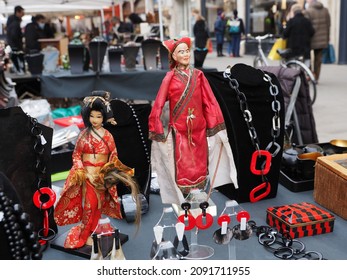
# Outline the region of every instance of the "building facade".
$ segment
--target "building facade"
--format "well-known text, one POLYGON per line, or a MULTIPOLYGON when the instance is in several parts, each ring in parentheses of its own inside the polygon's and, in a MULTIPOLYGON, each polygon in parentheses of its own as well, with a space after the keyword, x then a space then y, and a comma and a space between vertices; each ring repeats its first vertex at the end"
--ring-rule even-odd
MULTIPOLYGON (((195 8, 199 9, 208 22, 210 30, 213 32, 213 24, 217 16, 217 10, 223 9, 227 17, 232 14, 233 9, 237 9, 239 16, 244 19, 247 33, 254 35, 269 33, 275 34, 279 34, 280 26, 282 24, 291 5, 296 2, 304 5, 306 0, 291 1, 293 0, 279 0, 275 1, 271 0, 166 0, 161 3, 164 16, 164 22, 168 27, 170 37, 175 37, 187 34, 192 36, 192 27, 194 23, 191 13, 191 9, 195 8)), ((339 0, 321 0, 324 6, 328 8, 331 18, 330 43, 334 46, 337 60, 337 63, 343 64, 347 64, 347 26, 346 21, 347 5, 347 1, 339 0)), ((158 0, 154 0, 154 9, 158 7, 158 0)))

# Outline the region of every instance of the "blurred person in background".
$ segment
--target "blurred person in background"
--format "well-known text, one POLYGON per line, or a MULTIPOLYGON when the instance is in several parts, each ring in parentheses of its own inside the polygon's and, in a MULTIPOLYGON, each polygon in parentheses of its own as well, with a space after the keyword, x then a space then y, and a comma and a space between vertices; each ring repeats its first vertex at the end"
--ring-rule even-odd
POLYGON ((7 31, 6 36, 7 42, 12 49, 11 56, 11 60, 16 69, 14 69, 17 73, 21 73, 25 72, 24 58, 23 47, 23 35, 20 24, 25 13, 24 8, 20 6, 15 6, 14 10, 14 14, 8 17, 6 27, 7 31))
POLYGON ((217 14, 217 18, 214 24, 214 30, 216 38, 217 57, 221 57, 225 56, 223 53, 224 36, 225 30, 226 25, 224 17, 225 16, 223 11, 221 10, 219 10, 217 14))
POLYGON ((0 86, 0 109, 9 108, 9 107, 18 106, 19 102, 18 103, 18 98, 14 85, 15 85, 10 78, 5 76, 4 73, 6 71, 9 64, 9 59, 11 51, 11 49, 9 45, 6 46, 5 42, 2 40, 0 40, 0 73, 2 76, 4 80, 2 82, 7 84, 6 88, 1 88, 0 86))
POLYGON ((312 38, 311 43, 311 48, 314 54, 313 63, 313 71, 316 79, 318 82, 320 75, 322 61, 323 49, 327 48, 329 44, 330 38, 330 23, 331 25, 330 15, 328 9, 323 6, 323 4, 316 0, 306 0, 306 9, 304 13, 305 15, 311 22, 315 31, 315 33, 312 38))
POLYGON ((46 20, 43 30, 44 34, 44 38, 54 38, 55 36, 56 30, 54 25, 51 21, 50 19, 46 19, 46 20))
POLYGON ((193 26, 193 32, 195 40, 195 48, 200 49, 205 49, 206 47, 209 36, 208 26, 207 23, 200 13, 201 12, 197 9, 193 9, 192 12, 193 17, 195 18, 195 22, 193 26))
POLYGON ((25 28, 25 52, 26 54, 30 54, 37 53, 41 51, 41 45, 39 41, 37 40, 44 38, 45 38, 44 27, 45 29, 45 17, 41 14, 36 14, 38 15, 32 17, 32 22, 27 24, 25 28))
POLYGON ((233 57, 240 57, 240 51, 241 35, 245 35, 245 30, 243 21, 242 19, 238 17, 238 11, 235 9, 233 12, 233 18, 228 20, 227 24, 227 28, 231 38, 231 52, 233 57))
POLYGON ((131 37, 131 34, 134 33, 134 29, 133 25, 130 20, 128 21, 121 21, 120 18, 116 17, 112 17, 111 21, 112 25, 113 33, 113 39, 116 39, 117 41, 118 42, 125 43, 129 41, 131 37))
POLYGON ((311 39, 315 32, 311 23, 311 21, 304 17, 302 12, 302 8, 300 4, 295 4, 291 7, 289 19, 283 31, 283 38, 287 40, 287 48, 291 49, 293 56, 303 56, 305 63, 309 68, 310 65, 310 57, 311 43, 311 39))

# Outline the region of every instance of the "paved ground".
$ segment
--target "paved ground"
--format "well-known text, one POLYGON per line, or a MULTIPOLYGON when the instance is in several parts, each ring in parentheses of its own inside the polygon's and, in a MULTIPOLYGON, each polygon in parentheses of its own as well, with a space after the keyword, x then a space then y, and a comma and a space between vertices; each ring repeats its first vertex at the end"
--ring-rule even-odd
MULTIPOLYGON (((318 137, 320 143, 328 142, 333 139, 343 139, 347 140, 347 119, 346 115, 347 109, 347 65, 323 64, 322 67, 320 80, 317 89, 317 99, 313 107, 314 115, 318 137)), ((242 63, 250 65, 253 65, 253 56, 249 55, 246 55, 240 58, 221 57, 217 57, 215 53, 210 53, 207 57, 204 64, 205 67, 212 67, 216 68, 220 71, 224 71, 227 66, 242 63)), ((271 65, 279 65, 279 61, 270 61, 271 65)))

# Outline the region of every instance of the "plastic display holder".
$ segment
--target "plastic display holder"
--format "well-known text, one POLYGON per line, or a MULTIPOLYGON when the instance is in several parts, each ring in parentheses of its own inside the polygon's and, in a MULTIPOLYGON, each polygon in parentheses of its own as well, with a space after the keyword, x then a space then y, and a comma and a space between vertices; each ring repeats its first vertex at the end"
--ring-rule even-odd
POLYGON ((189 253, 185 258, 185 259, 196 260, 203 259, 207 259, 213 256, 214 254, 214 249, 211 247, 206 245, 198 244, 198 233, 199 229, 197 227, 196 229, 191 231, 191 243, 189 247, 189 253))
POLYGON ((173 207, 164 207, 162 214, 158 222, 153 228, 155 239, 152 244, 152 246, 150 254, 150 258, 154 260, 175 259, 179 259, 181 258, 179 254, 173 244, 173 241, 176 235, 175 233, 176 229, 177 217, 172 208, 173 207))
POLYGON ((225 207, 222 212, 218 219, 218 223, 221 227, 221 229, 216 231, 214 235, 215 242, 219 244, 228 244, 228 260, 237 260, 236 247, 237 245, 236 240, 233 235, 233 227, 232 222, 240 220, 240 230, 246 230, 247 222, 249 218, 249 214, 234 200, 230 200, 225 202, 225 207))
POLYGON ((198 237, 199 229, 205 229, 209 227, 212 223, 209 225, 213 216, 216 216, 217 210, 216 206, 210 198, 206 192, 199 190, 192 190, 190 194, 187 196, 186 201, 191 204, 190 213, 195 219, 198 225, 200 220, 200 228, 196 227, 191 230, 191 234, 189 250, 189 254, 184 258, 187 259, 197 260, 200 259, 206 259, 212 257, 214 254, 214 250, 211 246, 203 245, 198 243, 198 237), (201 206, 205 205, 205 207, 201 206))

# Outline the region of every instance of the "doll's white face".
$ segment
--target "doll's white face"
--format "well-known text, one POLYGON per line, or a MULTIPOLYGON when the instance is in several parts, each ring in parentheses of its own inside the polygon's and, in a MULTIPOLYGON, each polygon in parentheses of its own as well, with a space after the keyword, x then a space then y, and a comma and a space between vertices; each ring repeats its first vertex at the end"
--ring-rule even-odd
POLYGON ((179 66, 183 66, 186 67, 189 65, 190 61, 190 57, 191 55, 189 47, 184 43, 182 43, 177 46, 172 55, 173 59, 176 61, 179 66))
POLYGON ((103 116, 101 112, 93 110, 90 113, 89 120, 93 127, 93 128, 98 129, 102 127, 103 120, 103 116))

